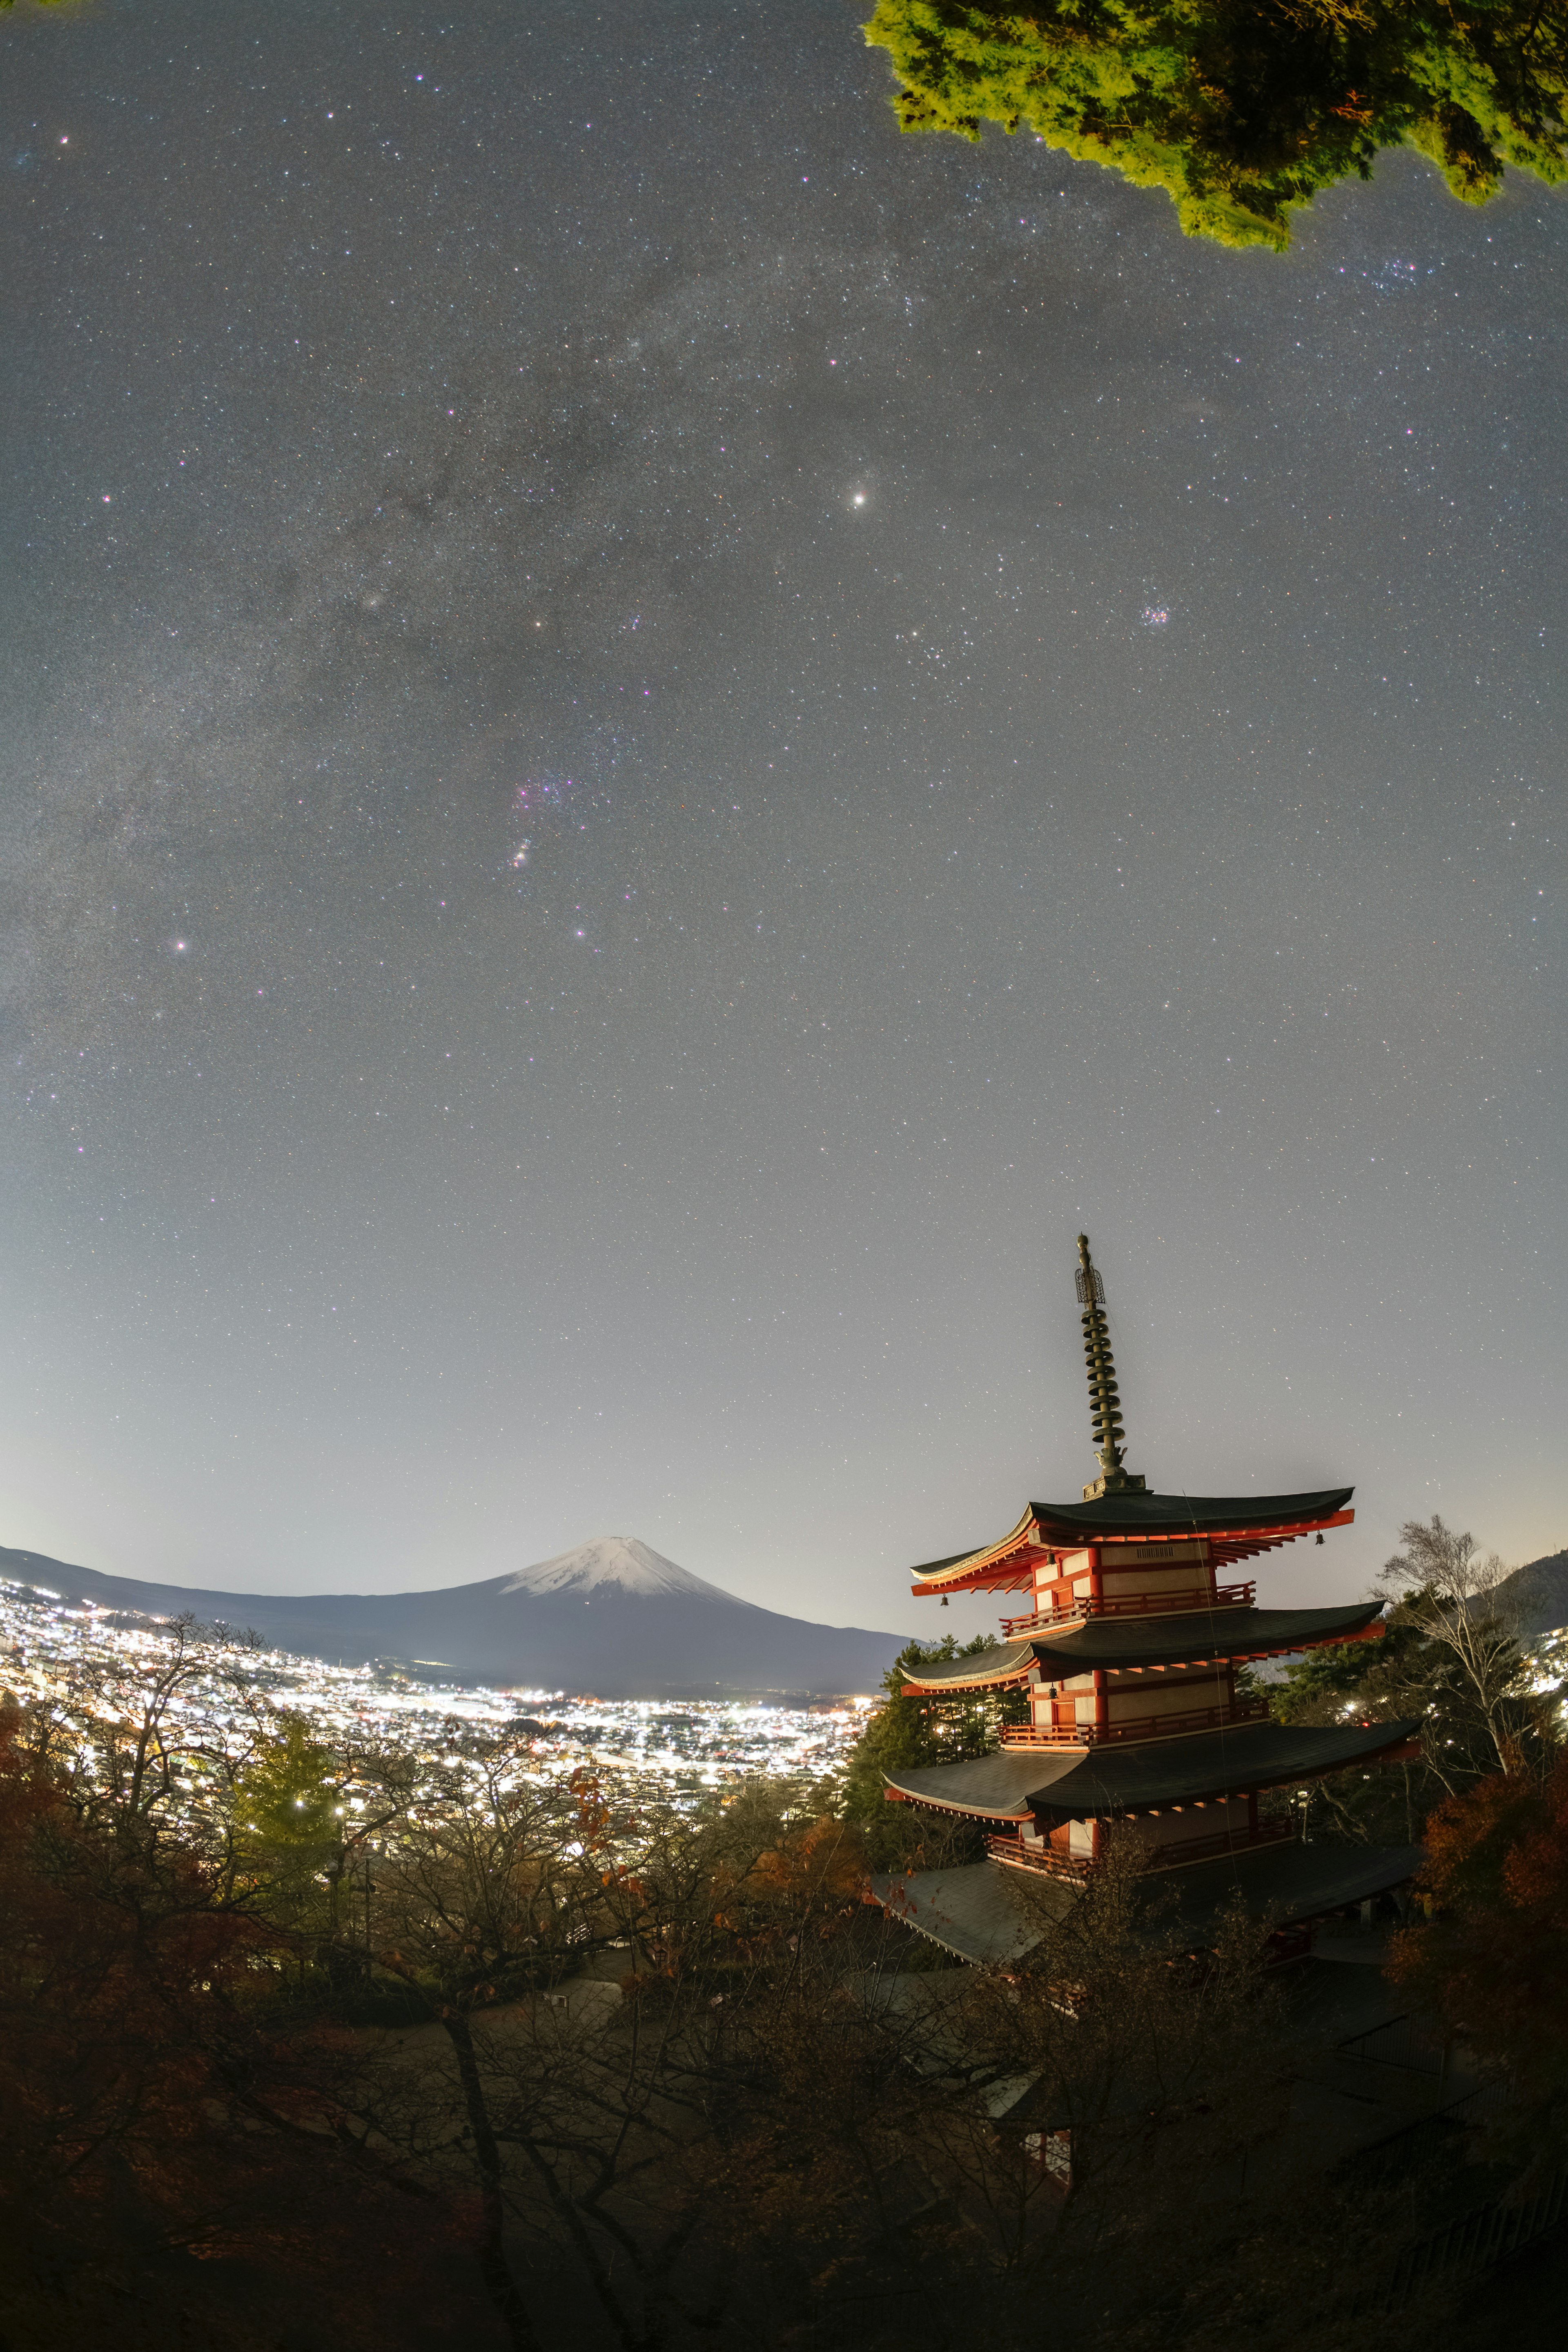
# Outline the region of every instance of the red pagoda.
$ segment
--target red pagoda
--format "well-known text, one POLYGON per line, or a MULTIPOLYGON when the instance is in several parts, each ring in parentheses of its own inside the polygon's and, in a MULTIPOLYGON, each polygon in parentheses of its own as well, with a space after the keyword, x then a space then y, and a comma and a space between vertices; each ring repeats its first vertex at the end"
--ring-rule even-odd
POLYGON ((1341 1847, 1300 1842, 1291 1811, 1260 1811, 1260 1795, 1337 1771, 1393 1761, 1418 1729, 1414 1721, 1295 1727, 1271 1721, 1265 1702, 1237 1696, 1236 1669, 1247 1662, 1380 1635, 1380 1603, 1300 1610, 1258 1609, 1252 1582, 1229 1580, 1246 1559, 1353 1521, 1352 1489, 1223 1499, 1155 1493, 1124 1465, 1124 1433, 1100 1276, 1081 1234, 1077 1286, 1100 1472, 1075 1504, 1032 1503, 1000 1541, 915 1569, 913 1592, 923 1597, 986 1590, 1023 1596, 1021 1613, 1002 1620, 1002 1640, 983 1652, 908 1675, 906 1688, 944 1697, 1014 1692, 1027 1703, 1028 1719, 1003 1727, 998 1750, 977 1759, 889 1774, 885 1797, 983 1824, 989 1860, 878 1885, 907 1923, 969 1960, 1017 1958, 1040 1933, 1008 1891, 1019 1871, 1064 1901, 1097 1864, 1111 1822, 1134 1823, 1177 1917, 1201 1943, 1207 1923, 1239 1893, 1250 1913, 1270 1914, 1281 1930, 1277 1949, 1305 1948, 1312 1922, 1396 1886, 1419 1866, 1418 1848, 1341 1847))

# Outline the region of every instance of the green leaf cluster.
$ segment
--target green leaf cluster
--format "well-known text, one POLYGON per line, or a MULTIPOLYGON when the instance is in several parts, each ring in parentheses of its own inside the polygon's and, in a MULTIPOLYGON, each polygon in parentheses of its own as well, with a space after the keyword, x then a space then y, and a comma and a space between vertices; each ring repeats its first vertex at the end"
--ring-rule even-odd
POLYGON ((1344 1720, 1347 1712, 1371 1719, 1427 1713, 1446 1663, 1414 1626, 1396 1623, 1386 1626, 1378 1639, 1324 1645, 1292 1659, 1269 1679, 1246 1671, 1237 1680, 1249 1696, 1266 1696, 1274 1720, 1290 1725, 1330 1725, 1344 1720))
POLYGON ((280 1737, 260 1746, 235 1779, 233 1799, 237 1828, 254 1850, 296 1857, 318 1868, 336 1853, 343 1840, 343 1803, 338 1759, 314 1738, 305 1718, 292 1713, 284 1718, 280 1737))
POLYGON ((1118 171, 1135 184, 1166 189, 1184 231, 1235 247, 1287 246, 1291 212, 1345 176, 1369 177, 1379 150, 1406 142, 1433 160, 1460 199, 1481 204, 1498 191, 1506 164, 1530 170, 1550 183, 1568 178, 1568 8, 1563 0, 1036 0, 1021 10, 967 5, 967 0, 879 0, 864 37, 889 53, 902 88, 893 102, 901 128, 979 137, 983 121, 1033 131, 1050 146, 1118 171))
POLYGON ((951 1843, 953 1827, 916 1808, 885 1801, 885 1776, 897 1769, 956 1762, 986 1754, 995 1748, 1000 1722, 1023 1719, 1024 1704, 1010 1695, 999 1700, 972 1695, 947 1699, 906 1689, 907 1674, 981 1653, 995 1646, 995 1637, 982 1633, 960 1647, 951 1635, 931 1645, 914 1641, 905 1646, 883 1679, 887 1699, 869 1723, 852 1757, 840 1801, 843 1815, 862 1827, 869 1858, 878 1867, 896 1867, 922 1859, 955 1858, 936 1851, 945 1838, 951 1843))

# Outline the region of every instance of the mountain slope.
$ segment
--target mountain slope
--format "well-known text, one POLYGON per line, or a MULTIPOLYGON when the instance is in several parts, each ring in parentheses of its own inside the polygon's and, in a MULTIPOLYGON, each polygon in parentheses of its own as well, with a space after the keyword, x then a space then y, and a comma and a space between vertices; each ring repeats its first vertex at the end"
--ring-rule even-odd
POLYGON ((906 1636, 814 1623, 754 1606, 691 1574, 636 1540, 610 1537, 507 1576, 444 1590, 382 1595, 265 1596, 187 1588, 110 1576, 27 1552, 0 1549, 0 1574, 105 1607, 165 1616, 189 1612, 201 1621, 256 1631, 273 1647, 355 1664, 381 1657, 443 1670, 448 1679, 497 1685, 589 1690, 606 1697, 873 1690, 906 1636))
POLYGON ((1497 1600, 1511 1620, 1517 1622, 1521 1640, 1533 1640, 1568 1624, 1568 1549, 1523 1565, 1497 1588, 1497 1600))

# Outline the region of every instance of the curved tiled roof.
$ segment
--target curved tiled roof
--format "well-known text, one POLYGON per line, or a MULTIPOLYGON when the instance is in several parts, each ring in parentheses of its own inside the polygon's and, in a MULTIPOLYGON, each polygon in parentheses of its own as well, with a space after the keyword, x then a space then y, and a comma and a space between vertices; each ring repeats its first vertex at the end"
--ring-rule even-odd
POLYGON ((1028 1582, 1028 1565, 1043 1550, 1078 1549, 1099 1542, 1211 1538, 1217 1555, 1233 1562, 1306 1530, 1339 1522, 1354 1490, 1351 1487, 1297 1494, 1224 1498, 1129 1491, 1113 1493, 1074 1504, 1031 1503, 1013 1530, 998 1541, 912 1568, 916 1591, 936 1591, 976 1580, 1004 1584, 1028 1582))
POLYGON ((1413 1719, 1371 1725, 1322 1727, 1260 1723, 1120 1748, 1109 1746, 1093 1750, 1013 1748, 955 1764, 902 1770, 885 1775, 890 1791, 916 1801, 988 1820, 1019 1821, 1030 1817, 1062 1820, 1113 1816, 1270 1787, 1343 1769, 1406 1741, 1419 1727, 1413 1719))
POLYGON ((916 1690, 950 1691, 1007 1684, 1025 1678, 1037 1664, 1042 1675, 1066 1677, 1095 1669, 1122 1670, 1281 1654, 1358 1634, 1379 1618, 1383 1603, 1374 1601, 1345 1607, 1292 1611, 1261 1610, 1250 1607, 1172 1612, 1144 1618, 1098 1618, 994 1644, 988 1650, 912 1672, 905 1670, 907 1685, 916 1690))
MULTIPOLYGON (((1150 1875, 1154 1898, 1175 1896, 1176 1908, 1157 1912, 1154 1932, 1163 1935, 1174 1925, 1191 1935, 1194 1948, 1201 1948, 1218 1935, 1220 1917, 1239 1893, 1249 1915, 1273 1914, 1281 1926, 1332 1912, 1401 1884, 1418 1869, 1424 1857, 1420 1847, 1372 1848, 1291 1843, 1150 1875)), ((1063 1916, 1077 1895, 1069 1884, 987 1862, 946 1871, 875 1879, 871 1891, 890 1913, 966 1960, 984 1965, 1019 1960, 1038 1942, 1052 1918, 1063 1916)))
POLYGON ((1058 1528, 1080 1545, 1109 1535, 1145 1537, 1202 1534, 1216 1530, 1266 1528, 1329 1517, 1345 1507, 1354 1490, 1351 1487, 1299 1494, 1219 1498, 1134 1492, 1107 1494, 1089 1501, 1061 1505, 1034 1503, 1030 1507, 1046 1541, 1058 1528))

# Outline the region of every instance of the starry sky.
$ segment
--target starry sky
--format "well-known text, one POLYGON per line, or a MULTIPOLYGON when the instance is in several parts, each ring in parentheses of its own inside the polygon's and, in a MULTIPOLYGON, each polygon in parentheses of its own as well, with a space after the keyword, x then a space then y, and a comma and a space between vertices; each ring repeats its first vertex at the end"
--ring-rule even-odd
POLYGON ((912 1604, 906 1565, 985 1541, 1093 1475, 1071 1274, 1083 1225, 1106 1278, 1133 1465, 1159 1488, 1224 1494, 1356 1482, 1357 1528, 1261 1571, 1261 1598, 1354 1596, 1410 1516, 1438 1509, 1516 1560, 1563 1545, 1564 800, 1568 198, 1520 177, 1477 212, 1406 153, 1317 203, 1283 260, 1183 240, 1167 201, 1022 139, 901 140, 885 66, 844 5, 476 0, 452 7, 108 0, 90 11, 0 17, 5 212, 3 1181, 0 1539, 114 1570, 246 1591, 395 1590, 490 1577, 603 1531, 631 1534, 747 1598, 827 1622, 970 1632, 997 1603, 912 1604))

